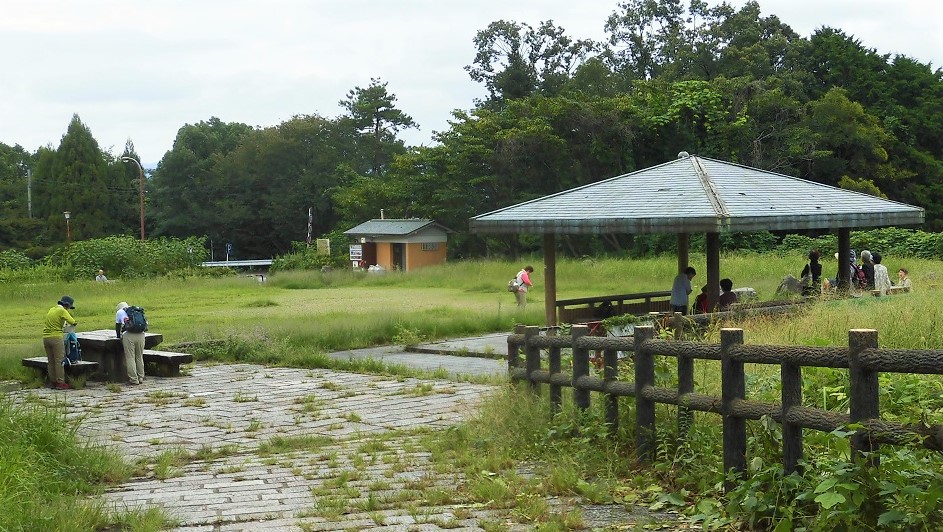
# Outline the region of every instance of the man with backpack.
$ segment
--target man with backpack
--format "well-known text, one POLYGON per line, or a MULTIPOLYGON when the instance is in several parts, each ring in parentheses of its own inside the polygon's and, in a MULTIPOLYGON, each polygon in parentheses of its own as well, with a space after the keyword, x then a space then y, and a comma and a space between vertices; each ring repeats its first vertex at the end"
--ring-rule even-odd
POLYGON ((145 333, 148 328, 143 308, 135 306, 130 306, 125 301, 117 304, 115 330, 117 335, 122 341, 128 374, 128 383, 134 385, 143 384, 145 377, 143 355, 145 340, 145 333))

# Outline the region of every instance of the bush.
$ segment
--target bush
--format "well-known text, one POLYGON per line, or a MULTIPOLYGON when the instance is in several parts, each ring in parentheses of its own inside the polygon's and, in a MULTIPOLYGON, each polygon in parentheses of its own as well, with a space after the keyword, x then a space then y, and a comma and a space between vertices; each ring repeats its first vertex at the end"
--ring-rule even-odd
POLYGON ((275 258, 269 272, 274 273, 281 271, 302 270, 320 270, 326 267, 332 268, 346 268, 348 257, 346 253, 337 253, 338 249, 332 245, 332 254, 328 255, 319 254, 315 246, 309 246, 301 242, 293 242, 293 252, 275 258))
POLYGON ((27 255, 15 250, 5 250, 0 253, 0 270, 7 269, 13 270, 26 268, 30 266, 31 261, 27 255))

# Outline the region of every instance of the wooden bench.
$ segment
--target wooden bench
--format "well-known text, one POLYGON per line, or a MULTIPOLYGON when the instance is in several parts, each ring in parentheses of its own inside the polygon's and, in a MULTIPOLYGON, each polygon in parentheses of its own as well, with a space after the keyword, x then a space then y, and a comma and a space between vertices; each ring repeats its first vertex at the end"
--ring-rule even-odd
POLYGON ((583 323, 600 320, 606 317, 625 314, 645 315, 651 312, 670 312, 670 291, 653 292, 587 297, 562 300, 557 300, 556 305, 559 323, 583 323), (609 308, 604 311, 600 306, 608 302, 609 308), (600 315, 604 312, 609 312, 608 316, 600 315))
MULTIPOLYGON (((900 286, 891 286, 887 291, 887 295, 893 295, 910 292, 910 287, 900 286)), ((872 296, 878 297, 881 296, 881 291, 876 289, 871 291, 872 296)))
POLYGON ((160 351, 145 349, 143 356, 147 374, 151 374, 146 369, 151 369, 155 375, 165 377, 172 377, 180 375, 180 365, 193 362, 193 354, 160 351))
MULTIPOLYGON (((93 373, 97 371, 99 367, 98 362, 81 360, 64 366, 65 373, 71 375, 84 375, 93 373)), ((48 361, 47 357, 33 357, 23 359, 21 364, 25 367, 29 367, 40 370, 42 374, 48 373, 48 361)))

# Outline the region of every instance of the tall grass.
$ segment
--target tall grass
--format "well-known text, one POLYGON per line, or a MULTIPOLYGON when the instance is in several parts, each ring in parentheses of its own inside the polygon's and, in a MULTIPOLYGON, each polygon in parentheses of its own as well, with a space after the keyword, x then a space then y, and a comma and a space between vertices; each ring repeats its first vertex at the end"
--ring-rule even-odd
POLYGON ((79 421, 67 419, 58 405, 44 405, 37 402, 17 404, 0 395, 0 509, 0 530, 28 531, 96 530, 118 522, 137 530, 156 530, 165 523, 159 513, 148 511, 115 512, 99 500, 86 496, 100 494, 102 483, 120 482, 130 477, 130 469, 114 451, 80 440, 75 434, 79 421))

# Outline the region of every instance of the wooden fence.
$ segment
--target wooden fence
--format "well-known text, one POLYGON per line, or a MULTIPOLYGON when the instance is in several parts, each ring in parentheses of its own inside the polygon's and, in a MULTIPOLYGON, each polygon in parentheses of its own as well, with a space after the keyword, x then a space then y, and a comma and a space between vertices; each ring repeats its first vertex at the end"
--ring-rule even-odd
MULTIPOLYGON (((541 335, 539 327, 518 327, 508 338, 508 365, 512 379, 528 381, 535 392, 542 383, 549 384, 551 405, 558 410, 562 403, 562 386, 572 387, 575 407, 585 410, 590 406, 590 392, 602 392, 606 423, 618 427, 618 397, 634 397, 636 404, 636 443, 639 460, 651 463, 656 445, 655 407, 657 403, 678 405, 678 433, 684 435, 693 418, 693 411, 712 412, 723 417, 723 468, 741 475, 746 471, 746 420, 769 415, 783 427, 783 464, 787 472, 795 471, 803 455, 802 430, 806 428, 829 432, 850 424, 860 428, 851 435, 852 457, 861 458, 881 444, 920 444, 930 449, 943 451, 943 425, 905 425, 880 419, 878 373, 883 372, 926 374, 943 374, 943 350, 878 349, 878 331, 867 329, 850 329, 848 347, 826 347, 743 345, 743 329, 722 328, 720 345, 655 338, 655 328, 650 326, 635 327, 635 337, 591 337, 587 326, 573 325, 570 335, 541 335), (850 381, 849 414, 802 406, 802 367, 848 368, 850 381), (762 402, 748 399, 745 394, 744 363, 773 364, 781 366, 782 392, 780 403, 762 402), (694 359, 721 361, 721 397, 694 392, 694 359), (677 357, 678 379, 677 388, 655 387, 655 356, 677 357), (634 382, 619 380, 617 351, 633 351, 634 382), (590 375, 589 351, 603 351, 605 364, 601 378, 590 375), (561 353, 563 349, 572 349, 572 374, 561 372, 561 353), (548 369, 541 369, 542 350, 547 350, 548 369), (520 352, 523 348, 526 364, 520 366, 520 352)), ((872 455, 868 458, 877 466, 877 461, 872 455)))

